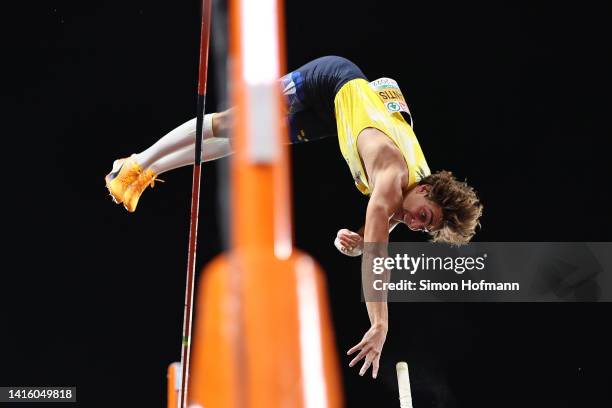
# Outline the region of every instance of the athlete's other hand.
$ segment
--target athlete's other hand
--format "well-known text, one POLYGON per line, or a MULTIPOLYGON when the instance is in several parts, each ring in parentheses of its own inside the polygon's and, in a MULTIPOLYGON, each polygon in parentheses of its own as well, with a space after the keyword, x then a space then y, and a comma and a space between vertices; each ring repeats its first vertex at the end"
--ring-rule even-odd
POLYGON ((338 231, 334 244, 339 251, 344 254, 348 256, 356 257, 361 255, 363 250, 363 238, 358 234, 347 229, 342 229, 338 231))
POLYGON ((354 359, 349 363, 349 367, 352 367, 365 357, 365 360, 358 374, 362 376, 366 373, 371 364, 372 367, 372 376, 375 380, 377 376, 379 368, 379 363, 384 343, 386 339, 387 329, 387 325, 375 324, 367 331, 361 341, 347 352, 348 356, 359 350, 361 350, 354 359))

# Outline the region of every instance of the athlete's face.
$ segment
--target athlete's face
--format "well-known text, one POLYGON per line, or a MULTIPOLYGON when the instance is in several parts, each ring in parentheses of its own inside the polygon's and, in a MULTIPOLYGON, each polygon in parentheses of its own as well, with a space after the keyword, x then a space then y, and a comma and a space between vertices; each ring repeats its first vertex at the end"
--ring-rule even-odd
POLYGON ((442 219, 442 209, 437 205, 425 197, 432 186, 424 184, 425 185, 418 185, 409 191, 404 198, 402 209, 398 215, 397 219, 400 220, 412 230, 417 231, 431 231, 436 229, 440 226, 442 219))

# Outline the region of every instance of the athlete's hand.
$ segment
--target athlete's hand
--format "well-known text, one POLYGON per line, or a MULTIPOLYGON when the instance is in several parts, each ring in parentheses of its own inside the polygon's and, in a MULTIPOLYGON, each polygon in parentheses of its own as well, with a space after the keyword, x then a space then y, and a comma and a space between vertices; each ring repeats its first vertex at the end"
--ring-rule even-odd
POLYGON ((349 363, 349 367, 353 367, 355 365, 361 360, 365 358, 365 360, 359 372, 359 376, 363 376, 371 365, 372 367, 372 376, 375 380, 377 376, 379 368, 379 362, 383 346, 386 339, 387 329, 387 325, 373 325, 366 333, 361 341, 347 352, 348 356, 359 350, 361 350, 354 359, 349 363))
POLYGON ((363 238, 358 234, 347 229, 342 229, 338 231, 334 244, 339 251, 344 254, 348 256, 356 257, 361 255, 363 250, 363 238))

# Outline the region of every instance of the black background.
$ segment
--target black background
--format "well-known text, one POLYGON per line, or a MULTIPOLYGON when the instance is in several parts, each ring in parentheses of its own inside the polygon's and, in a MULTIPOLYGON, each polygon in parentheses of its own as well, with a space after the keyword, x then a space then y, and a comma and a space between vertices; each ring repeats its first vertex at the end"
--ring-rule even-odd
MULTIPOLYGON (((4 79, 8 88, 17 90, 4 127, 4 266, 1 274, 0 385, 77 385, 80 407, 165 407, 166 365, 179 359, 192 170, 186 167, 165 175, 166 183, 145 193, 134 215, 111 202, 102 182, 114 159, 140 151, 174 127, 194 116, 199 30, 199 2, 102 1, 94 2, 55 1, 31 6, 24 22, 14 22, 14 33, 5 38, 16 58, 4 63, 17 71, 4 79)), ((586 1, 565 6, 555 2, 393 2, 311 0, 307 2, 288 1, 286 15, 289 70, 321 55, 338 54, 355 61, 371 80, 385 75, 397 79, 413 111, 416 133, 432 170, 449 169, 476 187, 486 207, 477 241, 610 241, 609 160, 609 17, 601 3, 586 1)), ((363 221, 366 201, 356 190, 334 139, 292 147, 296 245, 315 257, 326 270, 347 407, 398 407, 394 362, 409 360, 415 407, 597 407, 609 405, 610 304, 390 304, 390 328, 378 381, 359 377, 344 354, 369 328, 365 306, 359 302, 359 260, 342 257, 331 244, 338 228, 357 228, 363 221)), ((221 251, 216 194, 218 164, 204 165, 198 270, 221 251)), ((398 242, 426 238, 400 227, 391 237, 398 242)), ((209 87, 208 107, 215 110, 218 99, 214 85, 209 87)))

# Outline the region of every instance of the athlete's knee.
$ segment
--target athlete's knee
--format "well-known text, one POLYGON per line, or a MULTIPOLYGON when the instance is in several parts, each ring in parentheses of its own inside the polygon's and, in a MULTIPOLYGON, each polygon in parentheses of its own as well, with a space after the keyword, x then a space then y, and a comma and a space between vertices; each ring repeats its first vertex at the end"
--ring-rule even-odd
POLYGON ((229 137, 232 126, 233 120, 233 109, 229 109, 225 111, 212 114, 212 132, 215 137, 229 137))

